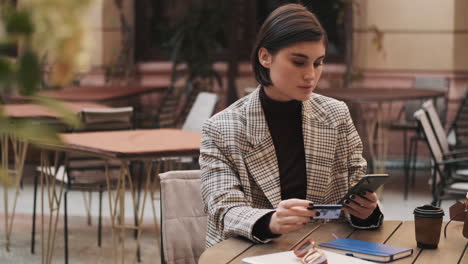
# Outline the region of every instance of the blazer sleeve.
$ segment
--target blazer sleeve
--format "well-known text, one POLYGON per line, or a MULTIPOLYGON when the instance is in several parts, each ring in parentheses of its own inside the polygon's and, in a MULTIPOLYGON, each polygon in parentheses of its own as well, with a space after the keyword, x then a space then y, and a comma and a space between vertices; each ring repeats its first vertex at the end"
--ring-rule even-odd
POLYGON ((246 198, 236 165, 234 161, 234 155, 240 155, 240 152, 234 149, 236 146, 219 131, 217 124, 210 119, 204 124, 202 132, 202 141, 199 160, 201 171, 201 192, 207 214, 210 222, 214 223, 216 230, 224 238, 239 236, 245 237, 255 242, 266 243, 272 239, 260 239, 252 235, 252 231, 256 222, 265 215, 275 210, 269 209, 253 208, 250 203, 246 198))
MULTIPOLYGON (((348 171, 350 186, 354 186, 365 174, 367 169, 367 164, 366 160, 362 156, 363 149, 363 145, 361 139, 358 134, 355 127, 350 114, 348 108, 345 103, 343 103, 346 110, 345 120, 347 131, 348 167, 348 171)), ((355 228, 362 229, 366 229, 377 228, 382 224, 383 220, 383 215, 380 202, 378 202, 378 206, 374 212, 369 219, 364 220, 360 220, 356 218, 352 217, 348 214, 345 215, 350 224, 355 228)))

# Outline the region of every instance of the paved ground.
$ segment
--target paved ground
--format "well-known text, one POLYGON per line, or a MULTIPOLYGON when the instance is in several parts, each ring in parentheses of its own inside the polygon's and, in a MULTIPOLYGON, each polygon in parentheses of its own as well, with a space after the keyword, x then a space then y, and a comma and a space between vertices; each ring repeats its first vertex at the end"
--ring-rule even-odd
MULTIPOLYGON (((103 209, 104 215, 103 248, 97 248, 97 233, 96 229, 97 215, 97 194, 94 198, 93 209, 93 226, 87 226, 82 196, 80 192, 72 192, 69 197, 70 245, 70 263, 76 264, 87 263, 113 263, 114 254, 111 248, 112 243, 108 210, 107 196, 105 196, 103 209)), ((15 217, 14 230, 12 240, 11 251, 7 252, 4 247, 4 229, 3 202, 0 206, 0 263, 41 263, 40 243, 37 243, 37 251, 35 255, 30 254, 31 217, 33 194, 30 176, 27 176, 18 203, 17 216, 15 217)), ((402 170, 398 169, 390 169, 391 180, 385 185, 383 204, 386 220, 410 220, 414 218, 412 212, 415 207, 431 202, 429 181, 430 175, 430 169, 418 169, 416 180, 417 185, 410 189, 410 194, 407 200, 403 200, 403 184, 404 180, 402 170)), ((143 224, 144 230, 142 237, 142 263, 160 263, 160 255, 156 240, 157 233, 153 227, 152 209, 147 205, 145 219, 143 224)), ((63 263, 63 244, 62 219, 59 221, 56 246, 54 253, 53 263, 63 263)), ((135 259, 134 251, 135 247, 133 240, 130 238, 125 241, 128 249, 128 263, 133 263, 135 259)), ((444 219, 448 219, 448 207, 455 201, 445 201, 442 206, 447 214, 444 219)), ((126 211, 127 221, 133 222, 131 209, 126 211)), ((40 234, 36 238, 37 242, 41 241, 40 234)), ((126 235, 131 237, 131 231, 126 235)), ((0 194, 3 198, 3 189, 0 194)))

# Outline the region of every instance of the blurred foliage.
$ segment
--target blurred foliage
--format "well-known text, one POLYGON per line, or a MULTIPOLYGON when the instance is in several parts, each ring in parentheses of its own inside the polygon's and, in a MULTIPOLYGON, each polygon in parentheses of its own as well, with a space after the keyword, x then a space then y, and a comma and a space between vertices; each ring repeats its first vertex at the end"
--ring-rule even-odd
MULTIPOLYGON (((41 97, 34 95, 37 91, 51 87, 61 87, 69 84, 78 70, 83 69, 84 57, 83 49, 85 36, 82 23, 84 12, 92 0, 69 1, 57 0, 22 0, 18 7, 10 5, 10 1, 0 0, 0 102, 7 102, 10 96, 18 94, 24 96, 32 103, 42 105, 58 114, 60 121, 70 127, 80 126, 78 117, 61 102, 48 98, 41 97), (53 70, 49 83, 43 81, 43 65, 40 58, 46 57, 53 70)), ((0 106, 0 135, 3 140, 5 136, 32 143, 59 144, 58 131, 49 124, 32 119, 15 120, 8 117, 1 103, 0 106)), ((8 176, 6 168, 0 168, 0 180, 7 181, 8 176)))
POLYGON ((51 69, 50 84, 48 85, 61 87, 69 84, 74 78, 76 73, 80 71, 86 71, 89 66, 89 52, 87 52, 92 44, 91 39, 86 28, 86 24, 89 19, 84 15, 94 0, 81 0, 77 1, 63 0, 21 0, 19 6, 20 10, 24 10, 29 13, 34 29, 30 42, 32 47, 40 57, 47 56, 51 69))

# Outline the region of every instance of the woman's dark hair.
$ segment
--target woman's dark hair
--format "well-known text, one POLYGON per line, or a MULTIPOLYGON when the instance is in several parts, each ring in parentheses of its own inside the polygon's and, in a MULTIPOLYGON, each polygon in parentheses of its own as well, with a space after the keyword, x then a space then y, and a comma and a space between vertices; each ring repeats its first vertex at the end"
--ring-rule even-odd
POLYGON ((257 80, 261 85, 266 86, 271 85, 272 83, 268 69, 262 66, 259 61, 258 56, 259 49, 262 47, 266 48, 270 54, 275 55, 281 49, 296 43, 306 41, 322 41, 325 47, 327 47, 327 36, 325 31, 315 15, 305 7, 299 4, 287 4, 275 9, 266 19, 260 29, 251 57, 252 66, 257 80))

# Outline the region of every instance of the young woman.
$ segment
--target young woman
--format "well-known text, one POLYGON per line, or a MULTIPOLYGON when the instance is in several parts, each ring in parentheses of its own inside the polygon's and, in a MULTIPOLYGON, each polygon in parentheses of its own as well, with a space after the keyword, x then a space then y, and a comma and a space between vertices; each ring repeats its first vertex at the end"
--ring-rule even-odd
MULTIPOLYGON (((326 33, 315 16, 300 4, 288 4, 274 10, 261 27, 252 56, 252 64, 259 86, 255 91, 214 116, 204 124, 200 159, 202 187, 201 192, 209 216, 206 245, 209 247, 229 237, 242 236, 256 242, 265 243, 278 236, 298 229, 314 219, 318 212, 309 208, 315 204, 336 204, 366 172, 366 162, 362 156, 362 144, 351 119, 348 108, 343 102, 313 93, 322 72, 327 43, 326 33)), ((377 204, 378 198, 375 193, 362 193, 345 202, 345 216, 353 227, 370 228, 380 226, 383 216, 377 204)))

